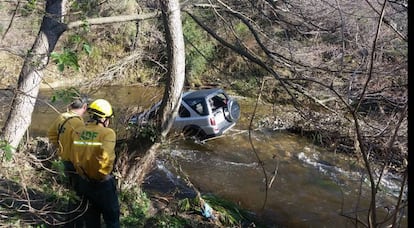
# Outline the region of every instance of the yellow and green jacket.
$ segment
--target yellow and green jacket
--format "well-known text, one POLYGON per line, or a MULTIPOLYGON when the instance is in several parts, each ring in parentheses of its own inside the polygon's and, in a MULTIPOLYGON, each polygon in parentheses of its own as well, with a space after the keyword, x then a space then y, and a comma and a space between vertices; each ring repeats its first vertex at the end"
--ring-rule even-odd
POLYGON ((72 143, 72 133, 74 129, 84 125, 84 122, 81 116, 71 111, 60 114, 57 118, 56 118, 48 130, 48 137, 50 142, 55 145, 58 149, 58 155, 62 160, 69 161, 70 159, 70 154, 72 143))
POLYGON ((78 174, 93 180, 102 180, 112 172, 115 159, 115 153, 116 135, 114 130, 93 123, 89 123, 84 126, 76 129, 72 134, 73 140, 71 161, 75 167, 78 174))

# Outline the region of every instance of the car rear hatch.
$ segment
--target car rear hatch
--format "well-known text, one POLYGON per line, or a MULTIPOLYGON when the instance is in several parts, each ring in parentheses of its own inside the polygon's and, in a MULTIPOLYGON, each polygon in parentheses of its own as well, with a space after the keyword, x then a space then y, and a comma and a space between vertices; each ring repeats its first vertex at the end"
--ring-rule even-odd
POLYGON ((218 108, 220 109, 215 110, 213 114, 213 116, 210 121, 210 123, 214 128, 216 133, 223 133, 235 125, 235 122, 228 121, 225 116, 225 112, 223 108, 218 108))

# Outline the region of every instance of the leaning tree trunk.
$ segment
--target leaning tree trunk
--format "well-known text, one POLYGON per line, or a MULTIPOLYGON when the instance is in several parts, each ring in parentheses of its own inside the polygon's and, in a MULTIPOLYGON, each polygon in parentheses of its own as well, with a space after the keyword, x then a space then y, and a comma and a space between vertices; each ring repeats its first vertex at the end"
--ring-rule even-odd
POLYGON ((166 36, 168 55, 169 56, 167 82, 161 106, 160 121, 160 125, 159 127, 161 134, 163 140, 171 128, 175 115, 176 115, 181 102, 181 96, 185 78, 185 48, 180 14, 179 1, 177 0, 161 0, 164 23, 166 32, 165 31, 166 36))
MULTIPOLYGON (((161 106, 159 127, 161 134, 161 141, 164 139, 171 127, 175 116, 178 110, 181 99, 181 95, 184 84, 185 72, 185 56, 184 43, 180 13, 179 0, 160 0, 163 16, 168 55, 168 70, 167 81, 161 106)), ((136 157, 138 153, 134 152, 125 157, 118 162, 119 166, 123 166, 120 170, 124 178, 123 183, 123 189, 127 189, 134 186, 140 186, 146 175, 150 170, 158 154, 160 143, 155 143, 146 153, 142 159, 137 162, 136 157), (125 168, 126 164, 128 164, 129 168, 125 168)))
POLYGON ((12 147, 17 148, 26 131, 31 123, 31 118, 39 90, 43 75, 42 70, 46 67, 49 60, 49 55, 53 50, 61 34, 66 30, 66 26, 62 22, 62 15, 64 15, 66 0, 47 0, 46 5, 46 12, 44 17, 37 37, 31 49, 26 57, 21 71, 19 76, 17 88, 14 94, 14 98, 12 102, 11 111, 10 111, 2 131, 3 137, 12 147))

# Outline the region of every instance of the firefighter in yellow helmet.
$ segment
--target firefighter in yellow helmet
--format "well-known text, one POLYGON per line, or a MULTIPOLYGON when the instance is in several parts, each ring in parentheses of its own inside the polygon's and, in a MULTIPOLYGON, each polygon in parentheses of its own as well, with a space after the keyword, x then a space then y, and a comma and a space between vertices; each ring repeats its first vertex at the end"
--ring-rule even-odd
POLYGON ((109 126, 113 113, 112 107, 109 102, 103 99, 97 99, 90 104, 87 110, 90 115, 90 119, 85 126, 78 128, 73 132, 72 161, 79 176, 79 188, 76 190, 78 194, 82 195, 89 201, 90 205, 85 214, 84 219, 87 227, 100 227, 100 219, 102 215, 107 227, 120 227, 119 216, 120 212, 115 180, 111 173, 113 169, 115 158, 115 154, 116 134, 109 126))

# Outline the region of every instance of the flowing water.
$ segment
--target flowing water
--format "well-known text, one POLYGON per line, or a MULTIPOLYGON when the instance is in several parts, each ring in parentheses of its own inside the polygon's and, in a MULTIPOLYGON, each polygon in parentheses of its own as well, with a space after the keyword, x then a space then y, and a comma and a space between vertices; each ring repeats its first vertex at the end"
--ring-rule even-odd
MULTIPOLYGON (((354 160, 346 156, 329 152, 312 144, 308 139, 285 132, 258 128, 249 133, 248 128, 254 105, 254 102, 239 98, 242 113, 240 121, 225 136, 202 143, 189 140, 172 141, 168 149, 164 149, 163 154, 157 161, 157 170, 146 179, 146 185, 156 191, 176 191, 174 186, 182 184, 182 180, 188 178, 202 193, 212 193, 237 203, 261 217, 271 227, 354 227, 353 223, 340 214, 345 214, 353 217, 357 210, 360 217, 366 215, 370 196, 367 177, 354 160), (273 183, 266 192, 265 181, 273 183), (180 172, 176 171, 177 166, 181 168, 180 172), (356 202, 360 202, 358 208, 356 202)), ((140 87, 111 87, 102 89, 90 97, 95 98, 105 98, 113 104, 116 116, 122 117, 121 108, 132 106, 148 107, 161 97, 162 91, 156 88, 140 87)), ((56 116, 56 112, 41 101, 36 106, 30 131, 33 136, 46 136, 47 127, 56 116)), ((390 202, 394 202, 398 193, 398 178, 389 174, 384 183, 378 205, 381 209, 379 215, 383 217, 390 202)), ((51 96, 51 91, 42 91, 39 98, 46 100, 51 96)), ((271 112, 271 108, 261 104, 259 113, 271 112)), ((56 103, 55 105, 60 111, 64 111, 64 103, 56 103)), ((407 217, 404 216, 402 224, 406 224, 407 217)))

